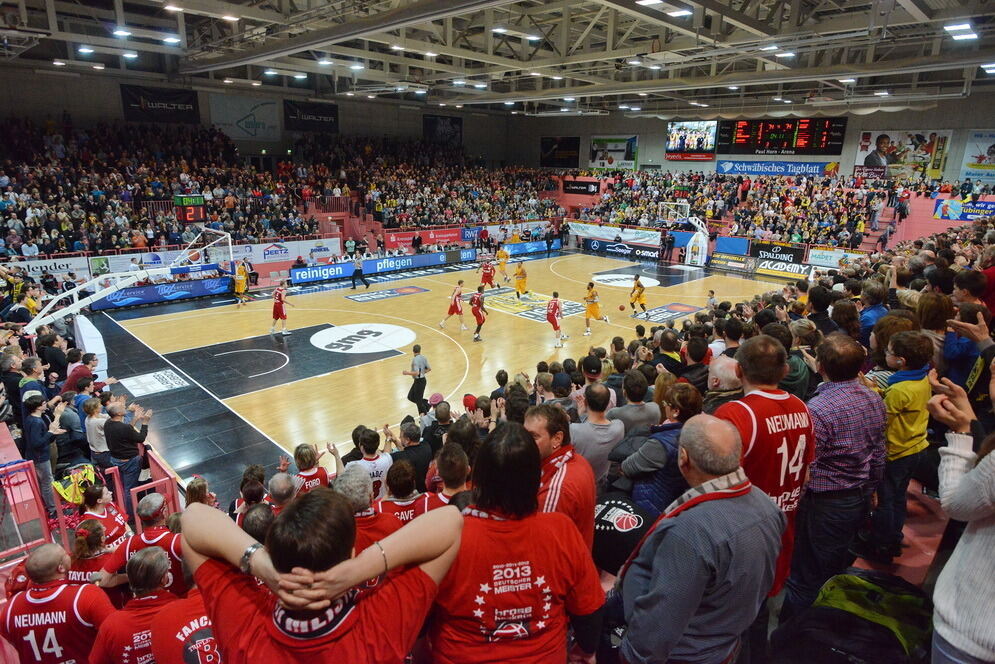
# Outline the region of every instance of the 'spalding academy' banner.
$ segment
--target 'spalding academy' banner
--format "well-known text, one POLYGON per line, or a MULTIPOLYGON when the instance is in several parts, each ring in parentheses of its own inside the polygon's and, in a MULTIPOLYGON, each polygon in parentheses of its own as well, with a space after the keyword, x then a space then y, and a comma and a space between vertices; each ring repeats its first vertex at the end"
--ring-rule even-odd
POLYGON ((284 122, 284 129, 292 131, 307 131, 331 133, 338 133, 339 122, 337 105, 330 104, 284 100, 283 104, 284 122))
POLYGON ((125 85, 123 83, 120 87, 124 116, 127 121, 200 124, 200 116, 197 92, 192 90, 125 85))
POLYGON ((570 137, 544 137, 540 138, 540 166, 558 168, 578 168, 579 164, 580 142, 580 137, 576 136, 570 137))
POLYGON ((281 132, 277 104, 275 100, 218 94, 210 94, 211 121, 234 140, 269 141, 279 141, 281 132))
POLYGON ((971 178, 973 182, 979 180, 989 183, 995 183, 995 130, 988 130, 984 131, 972 131, 968 136, 963 160, 960 173, 960 180, 971 178))
POLYGON ((781 243, 755 241, 750 244, 750 256, 756 259, 755 274, 791 279, 803 278, 807 276, 809 269, 803 262, 805 252, 804 248, 781 243))

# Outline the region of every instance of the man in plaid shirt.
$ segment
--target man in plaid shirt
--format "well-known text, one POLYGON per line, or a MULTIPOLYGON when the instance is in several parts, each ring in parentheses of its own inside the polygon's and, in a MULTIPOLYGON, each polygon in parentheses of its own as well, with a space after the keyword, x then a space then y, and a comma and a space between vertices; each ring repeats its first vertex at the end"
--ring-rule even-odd
POLYGON ((865 358, 865 349, 849 336, 836 332, 828 336, 816 351, 817 366, 824 381, 808 404, 815 436, 815 457, 809 468, 810 475, 796 518, 795 548, 780 618, 782 623, 799 611, 811 605, 825 581, 846 569, 855 558, 849 549, 867 512, 867 503, 884 470, 886 413, 882 398, 859 381, 858 375, 865 358))

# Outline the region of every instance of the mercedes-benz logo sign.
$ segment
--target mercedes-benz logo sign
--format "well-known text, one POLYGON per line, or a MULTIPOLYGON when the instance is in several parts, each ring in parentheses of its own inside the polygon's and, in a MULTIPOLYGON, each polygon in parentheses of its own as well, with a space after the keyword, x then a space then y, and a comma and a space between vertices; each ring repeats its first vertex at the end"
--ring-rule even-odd
POLYGON ((598 250, 600 247, 600 242, 595 240, 591 242, 591 246, 592 250, 598 250))

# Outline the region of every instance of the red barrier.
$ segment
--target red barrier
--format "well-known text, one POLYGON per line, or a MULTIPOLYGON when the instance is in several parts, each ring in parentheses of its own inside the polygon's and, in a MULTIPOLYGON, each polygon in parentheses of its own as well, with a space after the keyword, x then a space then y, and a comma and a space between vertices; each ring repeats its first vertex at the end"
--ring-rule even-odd
MULTIPOLYGON (((4 537, 0 542, 0 560, 23 556, 39 545, 51 541, 51 533, 34 467, 34 463, 30 461, 19 461, 0 467, 0 486, 3 492, 3 504, 10 512, 13 535, 13 540, 9 541, 4 537)), ((63 526, 63 546, 67 545, 63 526)), ((53 491, 50 485, 47 490, 53 491)), ((6 526, 4 532, 8 532, 6 526)))

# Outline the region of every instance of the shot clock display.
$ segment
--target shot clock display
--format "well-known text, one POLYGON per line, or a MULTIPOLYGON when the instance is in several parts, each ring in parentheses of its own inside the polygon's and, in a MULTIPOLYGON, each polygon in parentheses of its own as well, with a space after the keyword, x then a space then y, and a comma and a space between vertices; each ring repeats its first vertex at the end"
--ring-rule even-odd
POLYGON ((206 221, 207 215, 205 205, 205 198, 201 195, 176 195, 174 198, 174 205, 177 219, 182 223, 200 223, 206 221))
POLYGON ((841 155, 848 118, 795 118, 725 121, 719 122, 718 150, 719 154, 794 155, 841 155))

